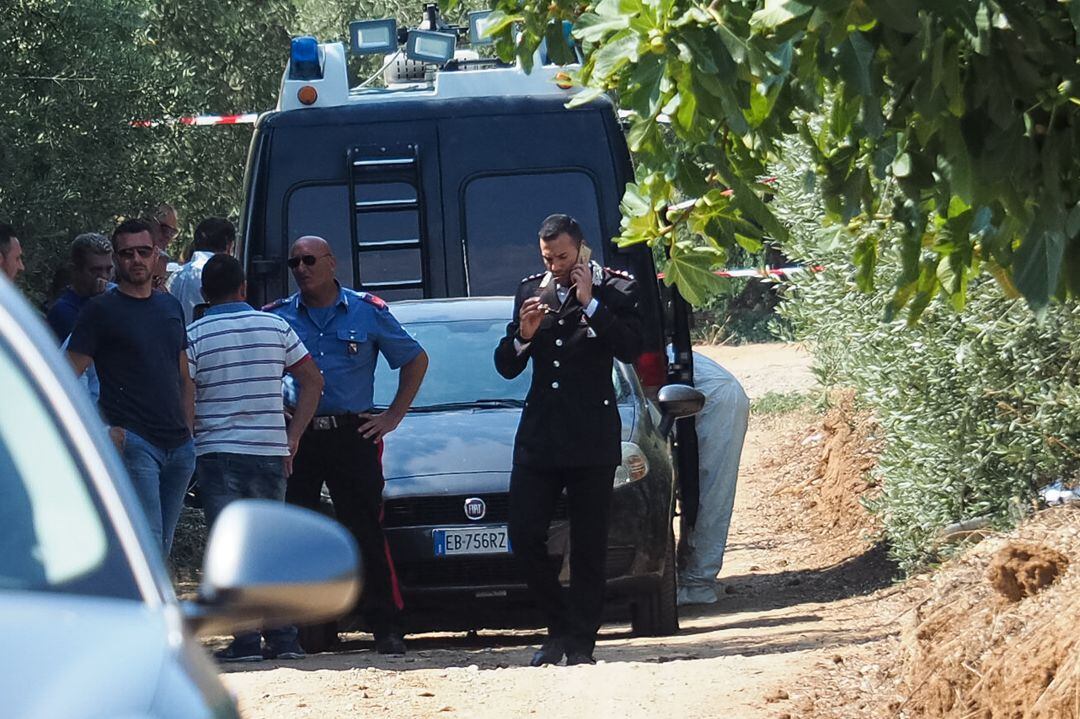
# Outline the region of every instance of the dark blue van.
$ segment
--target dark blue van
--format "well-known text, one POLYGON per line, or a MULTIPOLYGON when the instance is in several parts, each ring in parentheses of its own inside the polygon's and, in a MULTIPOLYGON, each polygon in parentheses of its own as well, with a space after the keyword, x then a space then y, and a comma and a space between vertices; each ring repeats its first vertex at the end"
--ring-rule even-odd
MULTIPOLYGON (((555 211, 571 214, 580 222, 597 261, 639 277, 646 332, 645 352, 635 367, 647 395, 670 379, 665 345, 673 340, 689 354, 686 322, 666 321, 651 248, 641 245, 620 249, 612 240, 620 231, 620 201, 627 183, 634 179, 629 153, 613 103, 604 96, 575 108, 566 107, 574 94, 561 67, 538 63, 531 72, 483 60, 455 59, 416 82, 391 83, 384 90, 349 89, 345 74, 345 53, 342 44, 319 45, 319 72, 295 72, 295 56, 284 78, 279 108, 259 118, 249 154, 241 253, 248 273, 248 300, 257 306, 296 291, 285 263, 291 242, 310 233, 327 239, 338 258, 338 279, 344 286, 369 291, 389 301, 513 295, 521 279, 542 269, 536 238, 540 222, 555 211)), ((649 563, 646 592, 669 607, 666 621, 652 622, 648 633, 666 634, 677 630, 674 591, 670 561, 669 531, 655 538, 655 562, 649 563)), ((665 502, 643 511, 665 515, 668 528, 674 512, 674 491, 665 502)), ((676 473, 669 469, 669 485, 673 487, 676 473)))

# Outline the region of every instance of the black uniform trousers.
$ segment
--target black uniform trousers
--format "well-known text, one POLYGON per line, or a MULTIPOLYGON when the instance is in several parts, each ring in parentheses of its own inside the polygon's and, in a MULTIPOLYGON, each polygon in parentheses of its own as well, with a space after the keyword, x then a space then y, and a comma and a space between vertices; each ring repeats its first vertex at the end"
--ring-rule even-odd
POLYGON ((599 466, 544 468, 515 464, 512 470, 510 487, 509 532, 512 549, 524 571, 528 585, 547 620, 549 636, 563 641, 567 652, 579 651, 591 656, 602 619, 606 578, 605 569, 610 508, 615 466, 599 466), (559 582, 559 568, 550 561, 547 546, 548 532, 556 504, 565 486, 567 496, 567 505, 570 523, 570 587, 566 590, 559 582))
POLYGON ((355 427, 342 427, 337 429, 319 430, 308 429, 302 437, 294 462, 293 473, 287 481, 286 502, 316 510, 320 508, 322 484, 327 485, 338 521, 350 530, 358 542, 363 562, 364 586, 359 607, 369 630, 377 636, 401 632, 400 616, 402 605, 394 569, 382 527, 383 492, 384 480, 381 463, 381 446, 359 435, 355 427))

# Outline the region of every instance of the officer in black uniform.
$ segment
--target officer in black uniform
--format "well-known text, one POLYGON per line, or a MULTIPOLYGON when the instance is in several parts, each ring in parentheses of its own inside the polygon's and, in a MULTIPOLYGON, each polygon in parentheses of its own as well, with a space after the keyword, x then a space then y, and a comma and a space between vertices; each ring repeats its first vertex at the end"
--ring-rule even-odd
POLYGON ((602 616, 609 509, 615 469, 621 463, 621 425, 612 378, 613 358, 632 363, 642 351, 642 322, 637 303, 636 283, 630 275, 590 262, 579 224, 568 215, 556 214, 545 219, 539 231, 540 249, 547 272, 523 279, 515 297, 513 318, 495 352, 496 370, 510 380, 533 362, 532 381, 516 436, 510 491, 509 534, 513 551, 524 568, 529 586, 548 619, 548 639, 532 659, 531 666, 559 663, 565 654, 568 664, 595 663, 592 655, 602 616), (547 550, 547 534, 556 504, 564 488, 567 494, 571 546, 569 591, 561 586, 547 550))

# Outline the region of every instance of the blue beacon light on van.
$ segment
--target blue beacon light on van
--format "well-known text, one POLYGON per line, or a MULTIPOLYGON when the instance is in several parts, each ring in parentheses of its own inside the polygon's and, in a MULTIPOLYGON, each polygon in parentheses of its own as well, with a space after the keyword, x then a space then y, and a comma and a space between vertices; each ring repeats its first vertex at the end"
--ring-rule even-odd
POLYGON ((291 42, 290 61, 290 73, 291 79, 306 80, 321 79, 323 75, 319 54, 318 42, 314 37, 308 36, 294 37, 291 42))

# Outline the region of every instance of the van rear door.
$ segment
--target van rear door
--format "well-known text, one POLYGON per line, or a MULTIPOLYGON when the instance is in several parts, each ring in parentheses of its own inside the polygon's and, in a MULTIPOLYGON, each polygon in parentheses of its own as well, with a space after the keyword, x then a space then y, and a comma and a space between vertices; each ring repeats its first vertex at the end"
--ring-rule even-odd
POLYGON ((283 266, 290 244, 302 235, 317 235, 329 241, 337 259, 337 279, 346 287, 370 290, 389 300, 447 296, 446 265, 442 242, 441 195, 438 177, 438 136, 432 120, 371 122, 359 123, 352 107, 272 114, 259 125, 248 170, 254 172, 248 198, 250 231, 244 230, 250 267, 256 277, 254 301, 268 301, 295 291, 291 276, 283 266))

